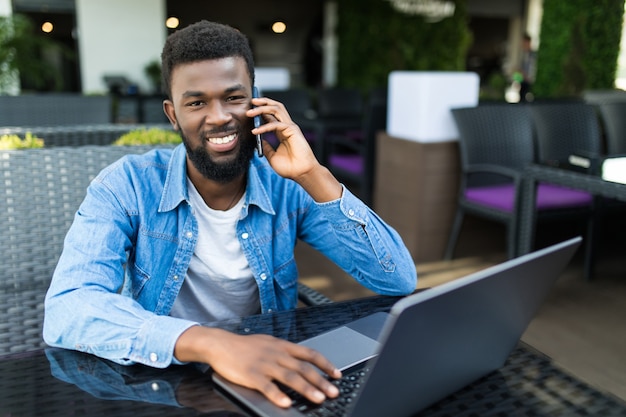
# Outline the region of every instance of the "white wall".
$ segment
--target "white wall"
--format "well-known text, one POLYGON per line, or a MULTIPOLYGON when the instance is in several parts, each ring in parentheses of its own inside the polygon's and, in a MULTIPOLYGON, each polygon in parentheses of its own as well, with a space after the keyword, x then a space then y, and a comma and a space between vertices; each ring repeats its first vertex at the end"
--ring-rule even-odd
POLYGON ((12 7, 11 0, 0 0, 0 16, 8 16, 12 15, 12 7))
POLYGON ((153 60, 160 60, 160 55, 167 33, 165 25, 165 18, 166 9, 165 0, 76 0, 76 14, 78 31, 82 89, 84 93, 108 92, 103 75, 122 75, 138 85, 141 91, 150 93, 151 87, 144 73, 144 67, 153 60))

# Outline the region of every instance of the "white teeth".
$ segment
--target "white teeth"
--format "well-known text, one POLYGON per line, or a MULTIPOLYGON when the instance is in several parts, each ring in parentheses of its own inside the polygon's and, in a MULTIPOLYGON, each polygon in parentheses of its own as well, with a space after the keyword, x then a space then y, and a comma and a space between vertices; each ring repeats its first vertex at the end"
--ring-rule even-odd
POLYGON ((236 136, 236 134, 232 134, 227 136, 219 138, 208 138, 209 142, 216 144, 225 144, 230 142, 234 140, 236 136))

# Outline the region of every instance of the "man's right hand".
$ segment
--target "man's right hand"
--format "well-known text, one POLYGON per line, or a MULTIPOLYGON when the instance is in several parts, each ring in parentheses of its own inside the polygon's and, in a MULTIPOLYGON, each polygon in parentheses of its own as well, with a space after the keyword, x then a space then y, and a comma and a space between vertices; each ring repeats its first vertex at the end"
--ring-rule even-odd
POLYGON ((239 335, 219 329, 200 326, 195 326, 190 328, 181 335, 176 344, 174 354, 180 362, 200 362, 208 364, 219 374, 234 383, 259 391, 277 406, 285 408, 291 406, 291 399, 277 386, 276 381, 288 386, 314 403, 321 403, 328 397, 333 398, 339 395, 337 388, 315 369, 317 368, 332 378, 341 378, 341 372, 321 354, 313 349, 267 335, 239 335))

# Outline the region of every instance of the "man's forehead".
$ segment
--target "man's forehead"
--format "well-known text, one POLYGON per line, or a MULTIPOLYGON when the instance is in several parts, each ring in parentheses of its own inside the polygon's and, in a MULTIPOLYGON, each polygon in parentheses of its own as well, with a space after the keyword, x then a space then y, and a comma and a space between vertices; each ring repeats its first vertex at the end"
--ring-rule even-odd
POLYGON ((172 71, 172 90, 182 88, 186 90, 194 86, 207 88, 210 87, 224 90, 242 88, 246 89, 251 87, 251 80, 245 60, 239 57, 227 57, 229 58, 212 59, 178 64, 172 71))

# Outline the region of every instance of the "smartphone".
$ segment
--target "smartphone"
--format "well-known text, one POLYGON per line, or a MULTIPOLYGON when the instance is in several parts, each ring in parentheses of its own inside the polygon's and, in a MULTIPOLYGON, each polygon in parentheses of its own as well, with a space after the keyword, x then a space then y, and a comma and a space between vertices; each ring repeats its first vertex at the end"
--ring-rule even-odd
MULTIPOLYGON (((256 143, 258 156, 261 157, 263 156, 262 141, 261 135, 257 133, 256 138, 256 143)), ((262 122, 262 118, 259 114, 253 118, 254 122, 254 127, 257 128, 261 126, 262 122)), ((255 85, 253 88, 253 98, 258 98, 259 96, 258 88, 255 85)))

